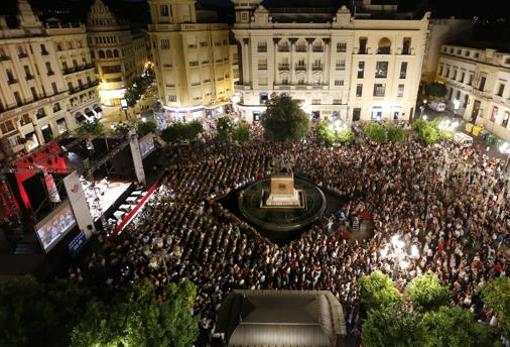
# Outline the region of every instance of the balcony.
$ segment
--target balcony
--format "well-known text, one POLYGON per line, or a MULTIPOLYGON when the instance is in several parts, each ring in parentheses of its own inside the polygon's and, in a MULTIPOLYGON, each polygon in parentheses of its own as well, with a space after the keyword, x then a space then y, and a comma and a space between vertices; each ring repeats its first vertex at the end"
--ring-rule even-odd
POLYGON ((28 54, 24 52, 20 53, 19 52, 18 56, 20 59, 23 58, 27 58, 28 56, 28 54))
POLYGON ((317 53, 321 53, 324 52, 324 48, 322 47, 313 47, 313 52, 317 53))
POLYGON ((84 90, 92 88, 98 85, 99 84, 98 81, 94 81, 89 83, 84 84, 79 87, 70 88, 69 90, 71 94, 74 94, 84 90))
POLYGON ((289 64, 279 64, 278 69, 283 71, 287 71, 291 69, 290 68, 289 64))
POLYGON ((295 70, 298 71, 306 71, 307 68, 306 65, 303 65, 299 64, 295 66, 295 70))
POLYGON ((8 80, 8 84, 14 84, 18 82, 17 80, 13 78, 9 78, 8 80))
POLYGON ((322 71, 323 69, 323 65, 313 65, 312 67, 312 71, 322 71))
POLYGON ((344 71, 345 69, 345 64, 336 64, 336 67, 335 67, 337 71, 344 71))
POLYGON ((307 52, 307 47, 305 46, 296 46, 296 52, 307 52))
POLYGON ((263 65, 259 64, 258 66, 258 70, 262 70, 263 71, 267 70, 267 65, 263 65))
POLYGON ((26 75, 25 78, 26 80, 30 80, 34 79, 34 76, 30 74, 26 75))
POLYGON ((282 47, 278 47, 278 52, 290 52, 290 47, 286 46, 282 47))
POLYGON ((68 75, 74 73, 84 71, 89 69, 94 68, 94 64, 90 63, 88 64, 82 65, 69 68, 63 68, 63 71, 64 75, 68 75))
POLYGON ((43 50, 42 52, 41 50, 41 55, 45 56, 50 54, 49 53, 47 50, 43 50))
POLYGON ((5 61, 10 59, 10 57, 6 55, 2 55, 1 57, 0 55, 0 61, 5 61))

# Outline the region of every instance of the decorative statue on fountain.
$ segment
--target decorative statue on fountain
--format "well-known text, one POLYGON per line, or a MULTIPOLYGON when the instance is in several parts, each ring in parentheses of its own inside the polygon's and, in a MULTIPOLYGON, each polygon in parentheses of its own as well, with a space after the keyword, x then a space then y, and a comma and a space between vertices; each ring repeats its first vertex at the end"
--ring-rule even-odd
POLYGON ((291 209, 300 208, 304 208, 304 191, 296 190, 294 186, 294 177, 291 165, 291 160, 286 159, 282 156, 274 159, 272 164, 273 170, 270 181, 270 188, 269 192, 265 191, 263 193, 263 198, 261 202, 261 207, 264 208, 293 208, 291 209))

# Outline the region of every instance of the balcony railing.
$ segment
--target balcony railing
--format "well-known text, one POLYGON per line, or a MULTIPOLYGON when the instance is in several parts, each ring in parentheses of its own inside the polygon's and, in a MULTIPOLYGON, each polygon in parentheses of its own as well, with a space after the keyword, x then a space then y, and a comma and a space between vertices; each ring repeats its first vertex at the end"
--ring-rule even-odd
POLYGON ((298 71, 306 71, 306 65, 299 65, 299 64, 295 66, 295 70, 298 71))
POLYGON ((94 67, 94 64, 91 63, 83 65, 68 68, 64 68, 63 71, 64 75, 72 74, 73 73, 83 71, 94 67))
POLYGON ((323 66, 321 65, 313 65, 312 68, 313 71, 321 71, 323 70, 323 66))
POLYGON ((290 51, 290 47, 286 46, 282 46, 284 47, 278 47, 278 52, 288 52, 290 51))
POLYGON ((19 82, 17 80, 13 78, 9 78, 8 80, 8 84, 13 84, 19 82))
POLYGON ((279 64, 279 65, 278 69, 281 70, 289 70, 290 68, 289 64, 279 64))
POLYGON ((322 47, 313 47, 313 52, 324 52, 324 48, 322 47))
POLYGON ((20 53, 18 55, 19 58, 24 58, 28 57, 28 54, 24 52, 20 53))

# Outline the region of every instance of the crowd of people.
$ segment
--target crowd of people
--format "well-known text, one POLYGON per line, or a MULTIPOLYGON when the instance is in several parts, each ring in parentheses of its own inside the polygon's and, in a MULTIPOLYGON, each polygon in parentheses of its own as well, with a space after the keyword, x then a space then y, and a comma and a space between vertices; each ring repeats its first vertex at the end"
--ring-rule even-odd
POLYGON ((451 289, 454 302, 474 311, 480 319, 496 324, 494 315, 482 306, 478 291, 490 278, 507 275, 510 221, 509 184, 503 161, 489 157, 479 150, 446 142, 440 145, 426 146, 414 139, 401 143, 378 144, 367 140, 336 147, 326 147, 309 138, 299 144, 277 144, 255 140, 245 146, 234 146, 204 141, 172 149, 161 185, 143 210, 118 238, 112 239, 100 235, 103 251, 93 254, 79 274, 80 279, 121 286, 139 278, 148 278, 158 285, 186 278, 195 283, 198 291, 195 309, 201 316, 201 327, 209 332, 214 329, 217 309, 232 289, 313 289, 330 290, 343 304, 348 326, 353 332, 359 331, 360 324, 359 289, 356 284, 360 277, 378 269, 392 276, 401 289, 415 276, 432 271, 451 289), (319 186, 345 198, 337 213, 315 224, 298 239, 282 247, 271 242, 221 204, 217 199, 271 174, 273 157, 282 156, 292 159, 295 172, 309 177, 319 186), (353 240, 349 234, 331 226, 331 217, 342 228, 351 220, 358 217, 373 226, 373 234, 366 238, 353 240), (395 264, 400 260, 385 253, 395 234, 403 241, 407 250, 417 250, 406 259, 406 264, 395 264))

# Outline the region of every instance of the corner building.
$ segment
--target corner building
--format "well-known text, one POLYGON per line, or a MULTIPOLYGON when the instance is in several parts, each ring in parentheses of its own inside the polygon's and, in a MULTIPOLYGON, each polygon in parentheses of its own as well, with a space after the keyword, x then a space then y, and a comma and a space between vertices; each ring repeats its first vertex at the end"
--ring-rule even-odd
POLYGON ((54 21, 42 23, 26 0, 18 0, 17 5, 18 27, 9 27, 5 17, 0 16, 0 160, 15 156, 19 153, 29 151, 68 131, 75 129, 86 119, 101 117, 97 92, 97 84, 88 47, 85 26, 79 23, 61 23, 54 21))
POLYGON ((149 0, 151 16, 151 23, 149 27, 159 96, 169 119, 179 121, 183 120, 187 121, 206 117, 210 117, 223 113, 224 106, 229 104, 233 91, 233 80, 232 57, 229 39, 229 29, 227 25, 216 23, 216 13, 197 9, 195 0, 149 0))
POLYGON ((236 13, 236 22, 233 30, 239 46, 241 79, 236 87, 240 94, 239 111, 247 121, 256 121, 265 110, 265 103, 273 93, 287 94, 296 99, 301 100, 304 110, 317 119, 333 117, 348 122, 378 120, 409 120, 414 114, 424 55, 429 19, 428 13, 421 19, 415 20, 408 14, 398 14, 396 6, 373 5, 367 0, 359 4, 359 12, 354 16, 347 7, 343 6, 335 12, 325 8, 275 8, 267 9, 261 4, 263 0, 232 0, 236 13))

